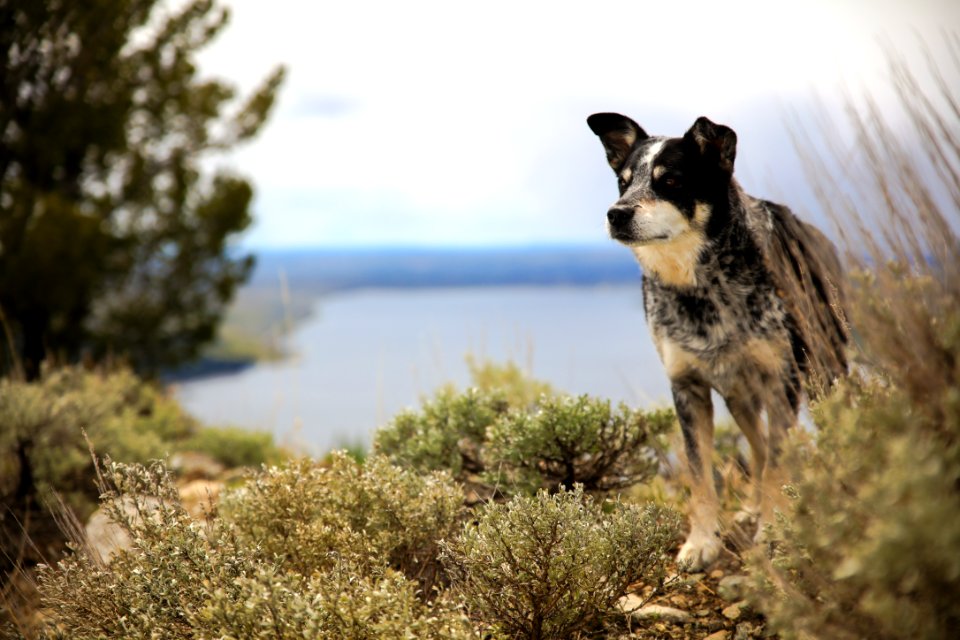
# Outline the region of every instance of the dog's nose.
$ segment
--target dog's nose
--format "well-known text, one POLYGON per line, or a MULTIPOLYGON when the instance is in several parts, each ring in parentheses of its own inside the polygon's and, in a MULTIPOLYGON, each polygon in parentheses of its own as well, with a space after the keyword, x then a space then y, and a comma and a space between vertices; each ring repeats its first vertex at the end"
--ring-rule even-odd
POLYGON ((633 215, 633 209, 628 207, 614 206, 609 209, 607 215, 611 227, 616 228, 621 227, 630 222, 633 215))

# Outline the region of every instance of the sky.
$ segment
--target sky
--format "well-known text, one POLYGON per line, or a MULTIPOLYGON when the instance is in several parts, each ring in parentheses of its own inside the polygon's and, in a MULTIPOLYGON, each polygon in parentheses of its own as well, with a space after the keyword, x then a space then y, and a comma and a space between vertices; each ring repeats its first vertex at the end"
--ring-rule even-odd
POLYGON ((254 249, 387 246, 514 246, 606 243, 605 212, 616 196, 616 185, 599 142, 584 123, 590 113, 613 110, 633 117, 649 134, 680 136, 700 114, 732 127, 739 136, 736 175, 748 192, 803 208, 803 177, 786 124, 792 114, 805 114, 816 97, 830 108, 839 108, 844 95, 882 91, 885 66, 881 41, 911 55, 920 40, 935 43, 943 26, 960 28, 960 2, 953 0, 636 1, 631 2, 350 0, 220 0, 232 10, 231 24, 198 58, 202 73, 231 81, 242 91, 249 91, 279 63, 289 71, 271 119, 257 139, 217 162, 251 179, 255 186, 254 221, 241 244, 254 249))

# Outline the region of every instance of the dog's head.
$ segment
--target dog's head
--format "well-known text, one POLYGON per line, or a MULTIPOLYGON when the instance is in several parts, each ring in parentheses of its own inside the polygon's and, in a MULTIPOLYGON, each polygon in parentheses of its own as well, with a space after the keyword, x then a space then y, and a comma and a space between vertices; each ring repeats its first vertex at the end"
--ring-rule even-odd
POLYGON ((631 118, 615 113, 597 113, 586 119, 592 131, 599 136, 606 151, 607 159, 618 178, 620 197, 607 212, 608 228, 611 237, 631 247, 667 244, 696 235, 700 238, 711 235, 709 227, 716 208, 725 206, 732 177, 737 138, 733 130, 700 116, 682 138, 650 137, 631 118))

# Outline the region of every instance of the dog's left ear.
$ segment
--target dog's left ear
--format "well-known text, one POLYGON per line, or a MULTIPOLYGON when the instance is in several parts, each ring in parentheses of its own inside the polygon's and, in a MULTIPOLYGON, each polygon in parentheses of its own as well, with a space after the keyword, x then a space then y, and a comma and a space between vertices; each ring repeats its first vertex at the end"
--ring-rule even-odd
POLYGON ((695 145, 700 151, 704 158, 715 161, 723 172, 732 175, 736 153, 737 136, 735 132, 727 126, 717 124, 704 117, 699 117, 688 131, 684 134, 684 140, 695 145))
POLYGON ((587 118, 588 127, 600 138, 606 152, 608 162, 613 169, 615 173, 619 173, 631 150, 636 143, 649 137, 642 128, 630 118, 616 113, 596 113, 587 118))

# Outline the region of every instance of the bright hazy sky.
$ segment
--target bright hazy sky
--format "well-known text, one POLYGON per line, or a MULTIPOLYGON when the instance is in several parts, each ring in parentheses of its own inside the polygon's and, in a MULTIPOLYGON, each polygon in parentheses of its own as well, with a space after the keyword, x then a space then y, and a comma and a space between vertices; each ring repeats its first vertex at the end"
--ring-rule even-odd
POLYGON ((650 134, 681 135, 699 114, 735 128, 739 137, 737 176, 750 193, 787 200, 802 177, 784 124, 787 112, 802 109, 816 93, 828 103, 839 101, 844 91, 879 85, 885 68, 878 39, 881 35, 903 50, 915 48, 917 38, 935 42, 942 26, 960 27, 960 3, 955 0, 862 0, 591 2, 356 0, 227 0, 233 17, 225 32, 201 55, 201 69, 248 90, 281 62, 289 67, 275 113, 259 138, 225 161, 256 184, 255 223, 242 242, 252 248, 388 245, 481 245, 606 242, 604 215, 617 190, 599 143, 584 122, 595 111, 619 111, 636 119, 650 134))

